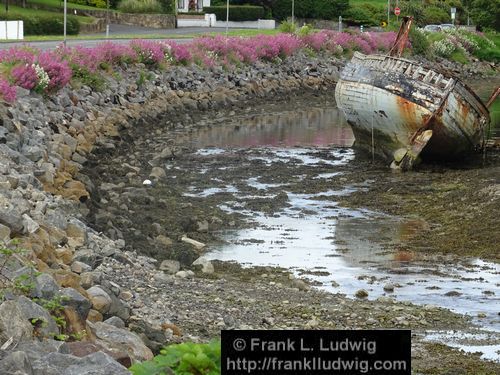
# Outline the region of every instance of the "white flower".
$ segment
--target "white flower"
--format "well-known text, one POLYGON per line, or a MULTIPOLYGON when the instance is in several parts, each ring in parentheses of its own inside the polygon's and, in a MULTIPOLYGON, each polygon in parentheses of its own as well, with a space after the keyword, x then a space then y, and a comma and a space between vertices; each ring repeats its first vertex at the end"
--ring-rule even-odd
POLYGON ((38 64, 31 64, 34 69, 36 73, 38 78, 38 82, 36 88, 36 89, 41 90, 43 90, 47 88, 49 84, 50 80, 50 78, 43 68, 38 64))

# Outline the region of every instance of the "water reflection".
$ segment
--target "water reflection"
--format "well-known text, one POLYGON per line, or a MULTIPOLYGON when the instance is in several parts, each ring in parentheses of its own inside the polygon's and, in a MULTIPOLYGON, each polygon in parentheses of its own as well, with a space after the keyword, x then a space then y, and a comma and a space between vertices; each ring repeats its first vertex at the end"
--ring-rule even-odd
POLYGON ((341 112, 336 108, 311 108, 306 110, 300 110, 269 114, 262 114, 230 119, 228 123, 222 126, 204 129, 196 133, 191 139, 193 146, 200 147, 212 146, 227 147, 281 146, 286 147, 299 145, 320 146, 330 145, 344 147, 351 147, 354 141, 354 137, 351 128, 347 125, 341 112))

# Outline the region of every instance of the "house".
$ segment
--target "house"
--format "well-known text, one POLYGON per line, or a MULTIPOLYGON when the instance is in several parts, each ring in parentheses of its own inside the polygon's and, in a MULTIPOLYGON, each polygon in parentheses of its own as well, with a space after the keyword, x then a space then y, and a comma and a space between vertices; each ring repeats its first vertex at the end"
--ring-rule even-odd
POLYGON ((202 11, 203 7, 211 6, 210 5, 210 0, 177 0, 177 9, 178 13, 181 13, 191 11, 202 11))

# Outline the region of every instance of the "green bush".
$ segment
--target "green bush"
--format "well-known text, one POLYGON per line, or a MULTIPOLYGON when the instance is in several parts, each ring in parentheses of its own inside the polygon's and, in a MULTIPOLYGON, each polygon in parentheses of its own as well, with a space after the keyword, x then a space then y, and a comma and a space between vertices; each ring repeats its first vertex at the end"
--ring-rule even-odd
POLYGON ((435 24, 450 23, 451 21, 450 14, 441 8, 430 6, 432 7, 428 7, 424 8, 423 13, 424 20, 425 24, 435 24))
POLYGON ((119 10, 125 13, 162 13, 162 7, 160 3, 156 0, 122 0, 118 5, 118 10, 119 10))
POLYGON ((107 5, 106 0, 89 0, 88 3, 88 5, 103 9, 107 7, 107 5))
POLYGON ((370 11, 362 6, 354 6, 347 11, 343 20, 348 24, 353 25, 363 25, 368 26, 377 25, 380 23, 375 19, 374 19, 370 11))
MULTIPOLYGON (((257 6, 229 6, 229 21, 254 21, 259 19, 263 19, 265 15, 265 11, 263 7, 257 6)), ((226 18, 227 9, 226 6, 211 6, 209 7, 204 7, 203 10, 206 13, 212 13, 216 15, 217 20, 225 20, 226 18)))
POLYGON ((470 14, 475 23, 480 27, 484 29, 493 29, 500 32, 500 0, 472 0, 471 10, 470 14))
POLYGON ((279 31, 285 33, 295 33, 296 29, 296 27, 295 23, 290 22, 286 21, 283 21, 279 26, 279 31))
POLYGON ((409 38, 411 43, 412 49, 414 54, 420 55, 424 55, 428 53, 430 45, 429 41, 423 32, 419 30, 414 27, 412 27, 409 34, 409 38))
MULTIPOLYGON (((349 7, 349 0, 295 0, 294 4, 295 6, 294 12, 296 17, 300 18, 335 19, 341 15, 343 16, 345 12, 349 7)), ((273 17, 279 20, 284 20, 291 16, 292 0, 276 0, 270 3, 273 17)))
POLYGON ((304 24, 303 26, 299 28, 296 32, 298 36, 303 37, 312 34, 313 30, 313 27, 310 25, 304 24))
POLYGON ((161 350, 161 354, 156 356, 153 360, 135 364, 128 369, 135 375, 144 375, 177 374, 181 374, 185 375, 194 374, 219 375, 221 371, 221 342, 215 340, 207 344, 198 344, 189 342, 171 345, 161 350))
MULTIPOLYGON (((9 12, 8 14, 2 14, 2 18, 5 20, 22 20, 24 23, 24 35, 63 35, 64 23, 63 15, 45 16, 47 15, 37 16, 28 16, 9 12)), ((75 35, 79 33, 80 27, 78 19, 73 16, 67 16, 67 35, 75 35)))

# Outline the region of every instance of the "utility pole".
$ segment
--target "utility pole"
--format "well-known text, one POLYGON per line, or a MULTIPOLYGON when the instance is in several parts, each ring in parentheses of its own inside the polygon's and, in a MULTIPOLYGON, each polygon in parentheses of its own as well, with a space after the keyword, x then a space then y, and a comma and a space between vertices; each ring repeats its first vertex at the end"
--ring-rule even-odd
POLYGON ((387 5, 387 24, 389 27, 390 15, 390 0, 388 0, 387 5))
POLYGON ((109 9, 109 0, 106 0, 107 9, 106 18, 106 39, 110 38, 109 37, 110 22, 109 9))
POLYGON ((67 25, 67 0, 64 0, 64 14, 63 25, 63 43, 65 47, 66 45, 67 25))
POLYGON ((226 22, 226 40, 228 37, 228 30, 229 14, 229 0, 227 0, 227 5, 226 22))
POLYGON ((294 0, 292 0, 292 23, 294 26, 294 0))

